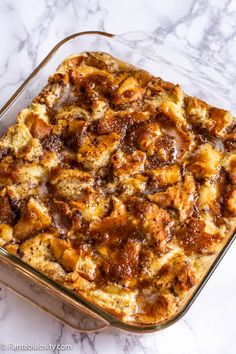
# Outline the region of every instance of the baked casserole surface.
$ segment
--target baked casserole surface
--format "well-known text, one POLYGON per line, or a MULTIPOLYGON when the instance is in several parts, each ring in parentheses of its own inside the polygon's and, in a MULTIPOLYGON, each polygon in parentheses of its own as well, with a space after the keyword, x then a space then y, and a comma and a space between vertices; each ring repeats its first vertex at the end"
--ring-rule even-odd
POLYGON ((67 57, 49 80, 46 86, 28 108, 22 110, 17 117, 17 123, 9 128, 0 141, 0 245, 52 279, 67 287, 127 323, 156 324, 173 317, 183 305, 206 273, 211 262, 235 230, 236 224, 236 136, 235 121, 230 112, 212 106, 197 98, 186 95, 179 85, 172 84, 103 53, 91 52, 67 57))

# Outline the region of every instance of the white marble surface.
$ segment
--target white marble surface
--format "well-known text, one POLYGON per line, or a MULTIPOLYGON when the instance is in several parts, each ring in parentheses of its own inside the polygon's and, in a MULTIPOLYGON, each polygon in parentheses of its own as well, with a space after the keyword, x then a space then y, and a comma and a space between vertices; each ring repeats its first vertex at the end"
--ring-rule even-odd
MULTIPOLYGON (((0 105, 4 104, 11 95, 55 44, 64 37, 75 32, 89 30, 103 30, 114 33, 119 33, 139 29, 143 29, 168 39, 172 42, 183 46, 193 53, 232 72, 236 71, 236 0, 180 0, 176 1, 168 0, 86 0, 0 0, 0 40, 2 47, 0 57, 0 105)), ((176 324, 158 333, 145 335, 132 335, 113 330, 95 334, 83 334, 72 330, 60 324, 45 313, 35 308, 2 286, 0 293, 0 343, 9 344, 71 344, 73 349, 63 351, 67 353, 117 353, 202 354, 234 354, 236 350, 236 330, 235 326, 236 306, 236 244, 234 243, 214 274, 188 313, 176 324)), ((54 353, 64 352, 55 348, 54 353)), ((54 350, 42 350, 44 354, 54 350)))

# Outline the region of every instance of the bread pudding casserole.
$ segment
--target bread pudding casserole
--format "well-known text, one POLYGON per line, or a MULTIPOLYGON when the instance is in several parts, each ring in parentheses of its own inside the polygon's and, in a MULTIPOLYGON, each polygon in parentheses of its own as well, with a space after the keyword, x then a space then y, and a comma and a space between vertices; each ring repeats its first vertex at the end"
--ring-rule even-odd
POLYGON ((9 128, 0 141, 0 246, 51 278, 125 322, 135 324, 157 324, 174 316, 203 278, 213 260, 233 233, 236 226, 236 132, 235 121, 230 112, 212 106, 197 98, 186 95, 179 86, 165 81, 101 52, 88 52, 66 58, 31 105, 18 114, 16 124, 9 128))

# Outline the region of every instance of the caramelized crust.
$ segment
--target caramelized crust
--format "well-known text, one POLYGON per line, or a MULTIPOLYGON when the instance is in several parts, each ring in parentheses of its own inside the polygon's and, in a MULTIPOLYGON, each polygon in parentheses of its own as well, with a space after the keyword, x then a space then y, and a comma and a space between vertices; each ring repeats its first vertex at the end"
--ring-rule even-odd
POLYGON ((154 77, 148 73, 116 59, 107 54, 94 52, 76 55, 66 58, 31 105, 18 114, 17 123, 8 129, 0 141, 0 245, 37 269, 125 322, 135 324, 156 324, 172 318, 185 304, 215 258, 235 229, 236 223, 236 136, 232 114, 227 111, 211 106, 197 98, 188 96, 182 91, 181 87, 154 77))

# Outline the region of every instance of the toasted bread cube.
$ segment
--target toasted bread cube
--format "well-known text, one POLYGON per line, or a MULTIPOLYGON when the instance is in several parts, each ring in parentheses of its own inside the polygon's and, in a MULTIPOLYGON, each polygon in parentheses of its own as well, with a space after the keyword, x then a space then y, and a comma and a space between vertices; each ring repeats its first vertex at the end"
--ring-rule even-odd
POLYGON ((50 124, 49 124, 42 119, 38 117, 37 113, 31 112, 33 113, 28 114, 28 115, 25 122, 26 125, 30 131, 32 136, 35 138, 42 139, 44 138, 52 132, 53 126, 50 124))
MULTIPOLYGON (((107 71, 101 70, 97 68, 90 66, 86 66, 86 67, 81 65, 81 66, 74 65, 73 61, 70 61, 71 73, 72 80, 74 84, 79 85, 88 77, 90 76, 97 75, 97 76, 106 78, 107 82, 113 82, 113 76, 109 73, 107 71)), ((78 58, 74 59, 77 60, 77 59, 78 58)))
POLYGON ((17 155, 17 157, 22 158, 27 161, 35 161, 39 159, 43 154, 43 149, 41 144, 39 140, 34 138, 31 138, 29 142, 17 155))
POLYGON ((165 288, 174 288, 175 292, 180 294, 184 293, 190 289, 196 282, 196 271, 193 266, 191 259, 187 257, 184 253, 180 252, 178 253, 174 253, 164 265, 162 266, 157 274, 157 280, 156 284, 160 289, 160 287, 165 288))
POLYGON ((49 82, 40 93, 37 98, 34 99, 33 103, 39 104, 43 104, 47 106, 48 108, 52 108, 59 98, 63 92, 63 85, 57 82, 49 82))
POLYGON ((144 211, 143 220, 143 226, 145 230, 149 233, 157 240, 158 244, 158 246, 161 246, 162 242, 166 240, 167 236, 167 231, 166 227, 170 221, 170 216, 168 212, 154 204, 150 203, 149 204, 145 213, 144 211))
POLYGON ((69 122, 71 120, 75 120, 75 119, 88 121, 91 120, 91 116, 89 112, 83 108, 76 105, 67 105, 61 109, 55 116, 54 119, 57 121, 61 120, 65 120, 69 122))
POLYGON ((76 271, 78 270, 78 266, 80 257, 78 253, 75 249, 71 248, 70 248, 66 250, 65 251, 61 259, 61 262, 63 266, 66 270, 70 272, 71 271, 76 271))
POLYGON ((137 312, 137 304, 136 300, 137 290, 130 290, 116 284, 111 283, 102 289, 90 290, 86 290, 86 297, 100 306, 105 309, 108 309, 120 317, 124 320, 128 321, 132 318, 133 314, 137 312))
POLYGON ((82 190, 92 186, 94 182, 93 176, 89 173, 77 170, 69 169, 56 169, 52 175, 50 181, 51 185, 54 186, 56 194, 65 197, 75 199, 80 195, 82 190))
POLYGON ((168 237, 168 225, 171 220, 169 212, 153 203, 134 196, 127 200, 128 220, 132 225, 136 227, 147 236, 147 240, 151 238, 157 242, 153 242, 154 247, 156 246, 158 250, 163 250, 166 244, 166 241, 168 237))
POLYGON ((144 192, 145 188, 146 188, 146 184, 148 177, 141 174, 136 174, 132 176, 125 175, 127 176, 122 176, 122 182, 124 183, 123 188, 123 192, 125 196, 135 194, 133 193, 140 192, 144 192))
POLYGON ((13 157, 11 156, 7 156, 1 160, 0 163, 0 186, 5 186, 11 183, 12 182, 11 177, 12 179, 12 175, 13 167, 12 169, 13 157))
MULTIPOLYGON (((58 119, 53 127, 52 134, 52 135, 57 137, 57 139, 60 139, 62 135, 65 135, 68 127, 68 120, 64 118, 65 119, 58 119)), ((50 134, 49 138, 49 140, 51 136, 50 134)))
POLYGON ((12 181, 17 184, 22 183, 28 183, 28 187, 36 185, 45 179, 45 168, 42 166, 36 163, 25 163, 25 164, 17 166, 16 167, 12 174, 12 181))
POLYGON ((172 99, 174 103, 180 106, 182 106, 182 105, 184 101, 184 94, 182 89, 178 84, 174 86, 172 90, 170 90, 169 95, 170 99, 172 99))
POLYGON ((159 167, 155 169, 149 171, 149 173, 152 177, 154 181, 156 181, 159 186, 162 186, 176 184, 179 180, 180 182, 181 176, 180 168, 176 163, 175 165, 169 166, 159 167))
POLYGON ((84 254, 86 255, 81 255, 77 263, 76 268, 77 272, 82 276, 90 281, 93 281, 96 277, 97 265, 98 265, 96 261, 91 255, 88 255, 84 254))
POLYGON ((10 201, 8 196, 6 193, 6 189, 5 192, 0 195, 0 223, 5 224, 13 224, 15 217, 15 215, 11 207, 10 201))
MULTIPOLYGON (((140 123, 148 120, 150 116, 150 112, 141 112, 137 111, 121 110, 116 112, 109 108, 108 108, 103 116, 99 119, 98 124, 98 133, 101 134, 116 133, 121 135, 122 136, 125 134, 127 127, 134 125, 137 123, 140 123)), ((142 150, 141 146, 140 149, 142 150)))
POLYGON ((181 182, 174 186, 170 187, 164 192, 158 192, 154 194, 149 194, 148 197, 152 202, 156 203, 161 206, 166 207, 172 207, 179 210, 179 217, 180 221, 184 221, 186 219, 191 216, 191 214, 193 207, 195 196, 196 191, 196 187, 194 179, 191 175, 186 175, 184 182, 181 182))
POLYGON ((20 219, 14 227, 14 237, 20 240, 23 240, 40 231, 50 226, 52 222, 51 218, 45 205, 40 202, 32 197, 31 197, 24 210, 22 210, 20 219))
POLYGON ((56 262, 52 254, 51 249, 51 240, 55 237, 49 233, 41 233, 23 242, 20 246, 20 253, 22 256, 22 260, 38 270, 44 273, 48 276, 56 281, 62 282, 66 280, 67 274, 58 262, 56 262))
POLYGON ((119 69, 122 69, 122 65, 123 63, 107 54, 103 52, 92 52, 88 53, 84 52, 86 53, 82 53, 84 61, 87 65, 95 67, 99 69, 106 70, 111 73, 115 73, 119 71, 119 69))
POLYGON ((215 182, 216 183, 211 183, 210 181, 206 181, 203 185, 200 186, 199 190, 199 194, 198 203, 201 210, 208 210, 209 208, 211 209, 215 207, 220 193, 219 186, 219 184, 215 182))
POLYGON ((100 219, 102 218, 104 214, 107 209, 107 205, 109 204, 109 200, 101 193, 96 192, 92 189, 88 189, 88 191, 77 201, 72 201, 70 204, 72 211, 79 211, 84 219, 89 222, 100 219))
POLYGON ((17 253, 19 248, 19 244, 13 243, 8 243, 4 245, 4 249, 10 253, 16 255, 17 255, 17 253))
POLYGON ((157 123, 150 123, 146 125, 145 128, 141 134, 138 142, 141 150, 148 153, 148 155, 152 155, 156 139, 162 135, 162 133, 160 127, 157 123))
POLYGON ((201 145, 192 158, 189 165, 187 167, 194 175, 196 178, 207 177, 212 177, 218 174, 221 166, 222 153, 219 151, 213 148, 211 144, 207 143, 202 145, 201 145))
POLYGON ((67 271, 77 272, 84 277, 89 280, 94 280, 96 273, 97 264, 87 252, 84 254, 82 250, 78 251, 72 248, 69 243, 61 239, 55 238, 51 240, 52 253, 54 256, 63 267, 67 271))
POLYGON ((81 65, 80 64, 82 61, 83 63, 83 56, 81 55, 71 55, 62 62, 57 69, 55 73, 50 76, 50 81, 61 81, 68 85, 69 81, 69 73, 72 68, 73 70, 73 66, 81 65), (74 64, 72 64, 73 62, 74 60, 74 64))
POLYGON ((100 136, 95 139, 91 139, 87 138, 84 145, 79 148, 77 155, 77 161, 82 163, 87 169, 92 170, 98 170, 99 168, 107 166, 109 162, 110 158, 118 145, 120 138, 119 134, 114 133, 104 136, 100 136))
POLYGON ((227 127, 230 126, 233 121, 233 118, 230 112, 225 110, 214 107, 211 107, 210 112, 210 118, 214 123, 213 132, 218 135, 221 136, 223 136, 226 131, 227 127))
POLYGON ((100 100, 95 100, 92 104, 92 119, 95 120, 102 118, 104 115, 109 106, 107 102, 108 101, 100 100))
POLYGON ((107 229, 121 225, 125 224, 127 220, 127 212, 126 208, 124 204, 121 200, 114 196, 112 198, 113 204, 113 208, 109 216, 107 216, 99 220, 94 220, 90 225, 91 230, 94 230, 98 232, 106 232, 107 229))
POLYGON ((45 180, 45 169, 37 163, 26 163, 22 164, 21 161, 18 163, 14 163, 13 159, 9 157, 3 160, 0 164, 0 183, 6 186, 7 193, 11 199, 23 199, 30 195, 34 193, 33 189, 45 180))
POLYGON ((11 241, 13 237, 13 229, 10 225, 4 224, 0 224, 0 245, 1 247, 5 244, 11 241))
POLYGON ((37 195, 38 194, 38 190, 37 186, 31 186, 30 189, 28 183, 23 183, 21 184, 12 184, 8 187, 7 188, 7 192, 11 200, 15 200, 20 205, 22 201, 26 199, 31 196, 37 195))
POLYGON ((34 262, 36 263, 41 257, 41 260, 54 260, 54 258, 51 252, 50 246, 51 242, 54 237, 51 233, 45 233, 47 232, 43 233, 40 233, 21 243, 20 250, 24 258, 29 260, 33 263, 34 262))
POLYGON ((208 130, 212 128, 213 127, 213 123, 209 118, 208 105, 203 101, 195 97, 188 97, 186 100, 187 113, 189 114, 191 123, 196 124, 194 125, 199 125, 208 129, 208 130))
POLYGON ((204 231, 208 234, 213 235, 219 233, 220 236, 224 237, 224 233, 226 232, 226 225, 223 224, 219 226, 218 227, 215 223, 214 217, 213 219, 211 211, 206 210, 201 213, 200 220, 204 222, 204 231))
POLYGON ((168 118, 176 124, 177 128, 181 129, 184 128, 188 128, 188 125, 185 118, 184 119, 183 109, 176 104, 172 102, 165 102, 161 104, 160 109, 168 118))
POLYGON ((18 153, 28 144, 32 137, 27 127, 23 124, 19 123, 14 125, 9 128, 8 129, 5 135, 0 142, 0 146, 1 148, 5 148, 11 150, 17 156, 18 153))
POLYGON ((31 134, 34 138, 38 138, 41 139, 48 135, 51 131, 53 126, 49 123, 49 117, 47 113, 46 106, 44 105, 36 104, 32 104, 29 108, 23 109, 19 114, 17 118, 18 123, 20 123, 25 124, 31 133, 31 134))
POLYGON ((80 276, 78 272, 74 272, 72 273, 68 273, 67 278, 67 287, 77 292, 81 295, 83 291, 87 291, 95 288, 95 286, 94 282, 92 282, 86 279, 82 276, 80 276))
POLYGON ((51 168, 55 168, 59 165, 60 161, 58 154, 54 152, 50 151, 45 151, 45 152, 40 161, 40 164, 47 168, 49 170, 53 169, 51 168))
POLYGON ((44 122, 49 123, 50 120, 48 115, 46 106, 44 104, 32 103, 28 108, 24 109, 18 114, 17 118, 17 122, 20 123, 25 124, 26 120, 27 119, 29 114, 34 113, 36 113, 38 117, 44 121, 44 122))
POLYGON ((178 308, 178 304, 177 300, 175 296, 169 292, 164 293, 160 293, 153 297, 152 301, 147 301, 145 297, 141 296, 138 298, 137 302, 140 310, 133 316, 135 320, 139 323, 151 324, 156 323, 162 322, 166 319, 173 317, 176 312, 178 308))
POLYGON ((135 78, 132 77, 128 77, 127 79, 123 81, 119 87, 116 92, 118 95, 122 95, 125 91, 135 89, 139 87, 140 86, 138 82, 135 78))
POLYGON ((95 279, 96 274, 97 264, 95 260, 89 255, 83 254, 79 254, 75 249, 71 248, 66 250, 65 251, 61 259, 61 263, 64 268, 68 271, 76 271, 82 276, 87 279, 91 281, 95 279))
POLYGON ((11 179, 12 183, 7 186, 7 192, 12 200, 18 200, 24 199, 28 197, 37 193, 37 187, 44 181, 46 177, 45 172, 45 168, 40 165, 36 163, 24 163, 26 164, 16 166, 15 170, 11 173, 11 179))
POLYGON ((65 251, 70 248, 70 244, 66 241, 62 239, 58 238, 52 238, 51 241, 51 247, 53 256, 57 259, 56 260, 60 261, 65 251))
POLYGON ((137 150, 130 155, 126 154, 125 154, 120 150, 119 150, 112 156, 111 161, 112 162, 114 169, 114 173, 115 175, 120 177, 125 176, 129 176, 138 173, 142 172, 144 170, 144 166, 146 159, 146 155, 144 152, 137 150))
POLYGON ((210 214, 206 214, 203 218, 199 219, 191 218, 184 223, 180 226, 176 233, 176 238, 179 244, 184 250, 187 255, 192 253, 199 254, 214 254, 218 249, 223 239, 222 235, 218 228, 212 222, 210 214))
POLYGON ((138 100, 142 98, 144 91, 144 90, 140 85, 136 79, 132 77, 128 77, 127 79, 122 82, 120 86, 116 91, 112 99, 112 103, 116 105, 124 104, 138 100))

